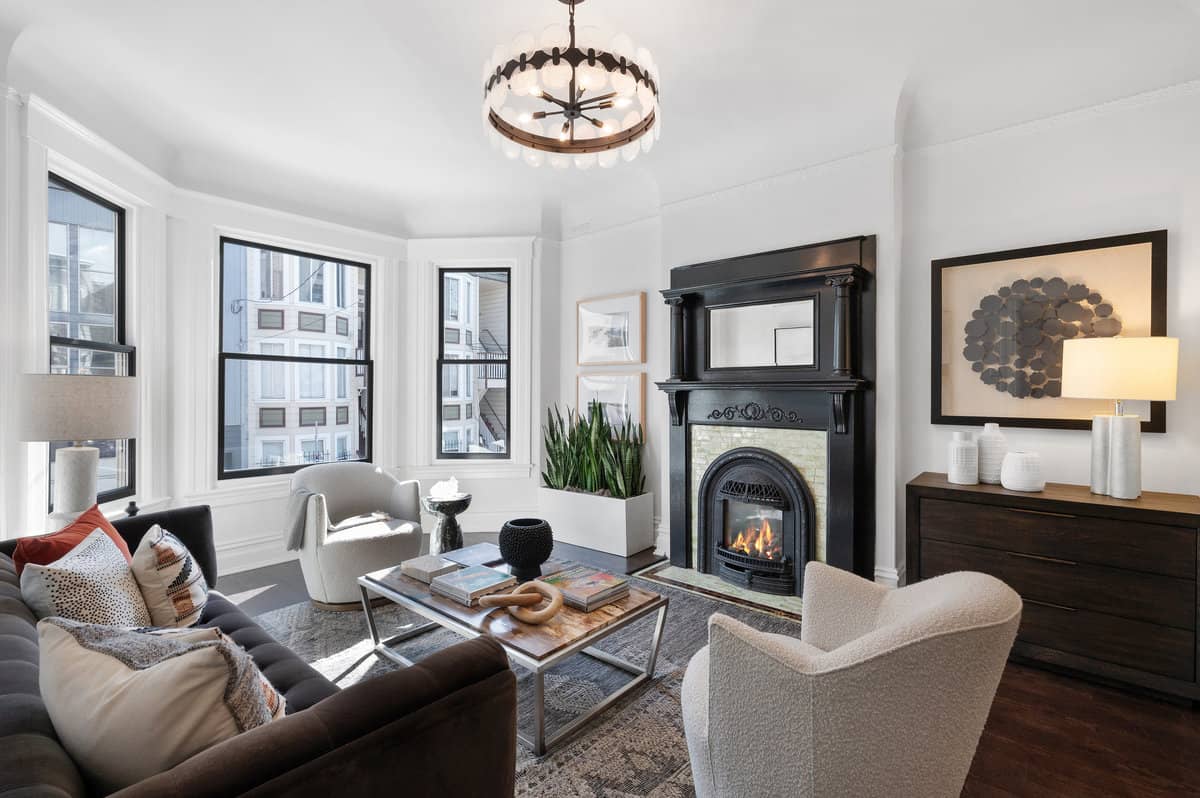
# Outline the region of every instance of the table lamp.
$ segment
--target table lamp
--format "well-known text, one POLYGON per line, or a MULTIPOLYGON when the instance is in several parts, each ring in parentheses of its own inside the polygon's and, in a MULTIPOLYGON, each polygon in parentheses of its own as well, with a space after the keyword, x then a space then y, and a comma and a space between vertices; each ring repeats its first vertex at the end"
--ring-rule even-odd
POLYGON ((1141 417, 1123 414, 1123 402, 1129 400, 1170 401, 1176 398, 1178 359, 1178 339, 1165 337, 1109 337, 1064 340, 1063 358, 1062 397, 1116 400, 1114 415, 1094 415, 1092 429, 1091 492, 1121 499, 1135 499, 1141 494, 1141 417))
POLYGON ((138 404, 137 379, 130 377, 75 375, 25 374, 20 378, 18 427, 22 441, 72 441, 74 445, 60 449, 55 453, 53 507, 55 516, 77 516, 96 502, 99 448, 83 445, 85 441, 133 438, 137 436, 138 404))

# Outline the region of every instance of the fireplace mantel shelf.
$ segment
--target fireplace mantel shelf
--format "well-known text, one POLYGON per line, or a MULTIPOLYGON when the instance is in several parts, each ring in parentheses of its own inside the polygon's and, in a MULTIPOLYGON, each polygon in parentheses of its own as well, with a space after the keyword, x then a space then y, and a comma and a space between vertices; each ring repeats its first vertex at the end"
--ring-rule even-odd
POLYGON ((658 388, 666 392, 701 390, 750 390, 823 391, 863 391, 871 388, 871 382, 861 378, 835 378, 831 379, 770 381, 766 380, 743 381, 691 380, 667 380, 654 383, 658 388))

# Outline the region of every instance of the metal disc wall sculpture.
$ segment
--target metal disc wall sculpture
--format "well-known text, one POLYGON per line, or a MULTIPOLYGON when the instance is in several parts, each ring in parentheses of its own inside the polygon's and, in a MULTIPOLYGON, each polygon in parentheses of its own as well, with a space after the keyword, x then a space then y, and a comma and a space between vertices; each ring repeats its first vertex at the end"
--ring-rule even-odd
POLYGON ((1060 397, 1061 389, 1063 339, 1079 337, 1111 337, 1120 334, 1122 327, 1112 304, 1083 284, 1071 284, 1059 277, 1039 278, 1019 279, 982 298, 970 321, 964 326, 965 344, 962 353, 982 382, 1019 399, 1060 397))

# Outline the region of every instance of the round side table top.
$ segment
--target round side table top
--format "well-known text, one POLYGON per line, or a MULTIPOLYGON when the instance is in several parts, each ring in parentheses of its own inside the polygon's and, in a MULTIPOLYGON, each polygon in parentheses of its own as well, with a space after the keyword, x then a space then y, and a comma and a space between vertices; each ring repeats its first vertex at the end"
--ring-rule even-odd
POLYGON ((457 496, 445 498, 437 498, 430 496, 422 497, 422 503, 428 512, 436 514, 456 515, 468 509, 471 503, 472 496, 468 494, 461 494, 457 496))

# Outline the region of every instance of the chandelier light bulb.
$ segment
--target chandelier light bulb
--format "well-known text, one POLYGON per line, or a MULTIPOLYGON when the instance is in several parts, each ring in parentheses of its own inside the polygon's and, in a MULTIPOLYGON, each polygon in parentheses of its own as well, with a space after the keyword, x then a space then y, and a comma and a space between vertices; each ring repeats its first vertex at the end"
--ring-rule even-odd
POLYGON ((612 36, 594 25, 576 26, 576 13, 583 0, 566 0, 568 25, 550 24, 537 35, 522 32, 509 43, 498 45, 481 69, 485 92, 481 114, 489 142, 501 149, 506 158, 537 167, 547 163, 554 169, 599 167, 605 169, 649 151, 661 131, 659 120, 657 69, 647 47, 636 47, 628 33, 612 36))

